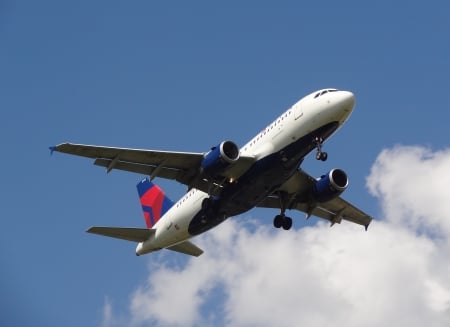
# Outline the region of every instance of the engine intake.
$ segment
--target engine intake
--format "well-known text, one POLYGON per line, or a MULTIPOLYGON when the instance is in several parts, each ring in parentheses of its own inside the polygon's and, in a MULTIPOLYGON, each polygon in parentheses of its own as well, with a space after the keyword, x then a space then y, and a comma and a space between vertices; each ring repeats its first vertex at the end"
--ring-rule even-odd
POLYGON ((230 141, 222 141, 218 146, 212 147, 210 151, 205 155, 201 163, 201 168, 204 173, 211 176, 217 175, 224 171, 228 166, 235 163, 239 158, 239 150, 238 146, 234 143, 230 141))
POLYGON ((320 202, 326 202, 335 198, 339 196, 348 186, 348 179, 347 175, 343 170, 339 169, 333 169, 325 175, 321 176, 317 181, 313 188, 312 194, 315 201, 320 202))

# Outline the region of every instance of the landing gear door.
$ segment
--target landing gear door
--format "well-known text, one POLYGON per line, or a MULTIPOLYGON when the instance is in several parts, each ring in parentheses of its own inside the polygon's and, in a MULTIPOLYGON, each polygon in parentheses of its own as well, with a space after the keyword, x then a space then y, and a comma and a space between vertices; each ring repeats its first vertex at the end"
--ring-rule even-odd
POLYGON ((293 106, 294 118, 295 120, 299 119, 303 114, 302 106, 300 102, 298 102, 293 106))

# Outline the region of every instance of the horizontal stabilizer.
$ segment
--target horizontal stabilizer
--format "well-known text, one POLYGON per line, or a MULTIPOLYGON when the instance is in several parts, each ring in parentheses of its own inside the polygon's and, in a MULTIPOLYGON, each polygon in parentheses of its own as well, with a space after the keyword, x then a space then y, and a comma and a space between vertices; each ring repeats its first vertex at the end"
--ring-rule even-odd
POLYGON ((119 239, 136 242, 143 242, 149 239, 151 235, 155 234, 155 229, 139 228, 135 228, 113 227, 103 227, 95 226, 89 228, 86 232, 119 239))
POLYGON ((197 257, 201 255, 204 251, 202 250, 192 243, 188 241, 184 241, 186 242, 183 242, 167 248, 169 250, 182 253, 185 254, 195 256, 197 257))

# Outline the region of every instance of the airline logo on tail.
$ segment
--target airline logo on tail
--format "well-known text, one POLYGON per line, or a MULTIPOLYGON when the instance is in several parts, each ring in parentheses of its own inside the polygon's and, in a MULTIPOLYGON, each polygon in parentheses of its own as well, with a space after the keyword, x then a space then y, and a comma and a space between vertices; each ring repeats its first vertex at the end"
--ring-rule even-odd
POLYGON ((137 186, 138 193, 140 198, 140 202, 142 206, 145 221, 148 228, 152 228, 167 211, 173 206, 173 202, 166 196, 163 190, 156 185, 150 182, 149 178, 144 178, 137 186))

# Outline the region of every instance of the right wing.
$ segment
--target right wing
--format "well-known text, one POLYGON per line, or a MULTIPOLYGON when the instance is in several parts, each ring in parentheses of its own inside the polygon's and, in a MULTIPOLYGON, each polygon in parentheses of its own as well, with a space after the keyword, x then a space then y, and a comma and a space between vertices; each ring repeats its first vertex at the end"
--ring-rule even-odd
MULTIPOLYGON (((341 223, 342 219, 364 226, 367 229, 372 219, 371 217, 347 201, 340 197, 334 199, 327 202, 314 204, 312 205, 307 202, 303 202, 295 201, 292 206, 287 209, 295 209, 306 213, 308 219, 311 215, 328 220, 333 225, 336 223, 341 223)), ((258 207, 273 208, 279 209, 281 201, 277 195, 271 195, 258 204, 258 207)))
MULTIPOLYGON (((328 220, 333 225, 336 223, 341 223, 342 219, 364 226, 367 229, 372 219, 370 216, 355 206, 340 197, 337 197, 329 201, 320 203, 315 202, 311 202, 308 196, 308 191, 311 190, 316 180, 301 170, 298 170, 294 175, 277 190, 287 195, 288 203, 285 209, 294 209, 305 212, 308 218, 312 215, 328 220)), ((282 201, 279 196, 279 192, 275 192, 257 205, 258 207, 275 208, 280 209, 282 201)))
MULTIPOLYGON (((175 180, 192 188, 193 187, 206 192, 211 192, 211 183, 199 177, 200 167, 205 154, 201 153, 185 152, 162 151, 138 149, 110 147, 89 145, 67 143, 63 143, 50 148, 51 152, 57 151, 63 153, 81 156, 95 159, 94 165, 105 167, 108 173, 113 169, 123 170, 142 174, 149 175, 151 179, 158 177, 175 180)), ((218 181, 224 178, 230 178, 237 179, 248 170, 255 160, 253 157, 249 157, 241 156, 236 163, 230 166, 219 176, 215 176, 218 181)))

